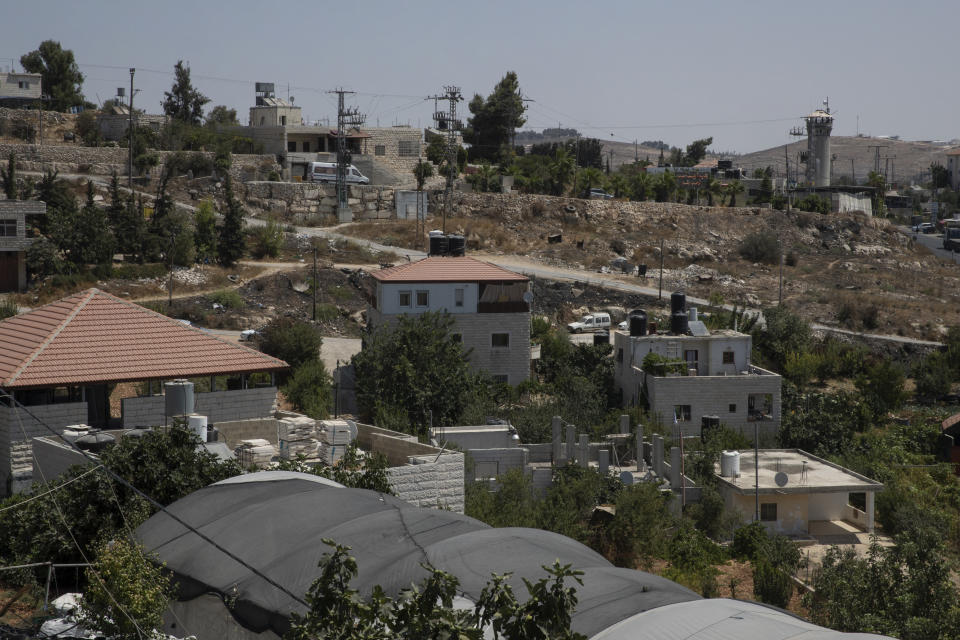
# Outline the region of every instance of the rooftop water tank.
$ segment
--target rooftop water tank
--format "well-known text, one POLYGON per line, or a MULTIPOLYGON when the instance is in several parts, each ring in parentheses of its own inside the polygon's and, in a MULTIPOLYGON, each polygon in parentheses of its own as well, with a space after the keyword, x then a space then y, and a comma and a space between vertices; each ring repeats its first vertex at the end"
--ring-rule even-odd
POLYGON ((721 477, 728 478, 735 478, 739 476, 740 472, 740 451, 730 451, 724 450, 721 454, 721 477))
POLYGON ((194 389, 194 385, 191 381, 184 379, 179 379, 164 383, 165 403, 165 417, 170 418, 177 416, 184 416, 193 413, 195 408, 194 389))
POLYGON ((675 335, 683 335, 687 333, 689 328, 689 323, 687 315, 684 311, 676 311, 671 316, 671 333, 675 335))
POLYGON ((696 307, 691 307, 688 312, 688 317, 690 322, 694 322, 698 321, 698 311, 696 307))
POLYGON ((449 249, 449 240, 447 236, 441 235, 436 236, 431 235, 429 239, 429 256, 443 256, 448 255, 449 249))
POLYGON ((88 434, 90 430, 89 426, 81 424, 71 425, 64 428, 62 435, 63 440, 69 443, 75 443, 77 439, 88 434))
POLYGON ((647 332, 647 314, 642 310, 635 310, 630 313, 629 320, 629 326, 630 336, 644 336, 647 332))
POLYGON ((207 416, 203 415, 192 414, 187 417, 188 424, 187 425, 189 430, 197 435, 200 442, 207 442, 207 433, 208 421, 207 416))
POLYGON ((99 453, 109 446, 115 443, 115 437, 109 434, 97 431, 93 431, 77 439, 75 443, 78 448, 93 453, 99 453))
POLYGON ((465 238, 461 235, 447 235, 448 243, 448 255, 456 257, 465 256, 465 238))
POLYGON ((606 330, 602 330, 597 332, 593 334, 593 345, 609 344, 609 334, 606 330))
POLYGON ((670 299, 671 307, 671 315, 681 311, 685 313, 686 305, 686 300, 684 292, 673 292, 670 299))

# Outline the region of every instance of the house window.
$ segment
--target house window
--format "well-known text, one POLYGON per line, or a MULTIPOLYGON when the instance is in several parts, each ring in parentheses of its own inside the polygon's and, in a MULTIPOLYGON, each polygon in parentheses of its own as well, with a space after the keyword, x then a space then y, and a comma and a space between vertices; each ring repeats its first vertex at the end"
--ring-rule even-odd
POLYGON ((475 469, 475 480, 494 480, 499 474, 498 461, 479 461, 475 462, 474 471, 475 469))
POLYGON ((30 85, 29 81, 19 81, 18 84, 18 88, 21 89, 30 89, 30 85))
POLYGON ((375 156, 385 156, 385 145, 375 145, 375 156))
POLYGON ((286 126, 287 122, 287 118, 285 115, 281 115, 283 116, 280 116, 280 126, 286 126))
POLYGON ((509 376, 506 374, 496 374, 491 377, 495 383, 505 384, 509 384, 509 376))
POLYGON ((510 341, 510 333, 492 333, 491 336, 491 346, 494 348, 508 348, 510 341))
POLYGON ((398 157, 413 157, 418 155, 415 142, 410 140, 402 140, 398 142, 398 157))
POLYGON ((400 291, 399 294, 399 307, 411 307, 411 295, 412 295, 410 291, 400 291))
POLYGON ((729 404, 728 408, 730 413, 736 413, 737 409, 737 405, 735 404, 729 404))
POLYGON ((296 142, 294 141, 288 141, 287 148, 288 152, 296 152, 296 142))
POLYGON ((310 145, 309 141, 304 141, 302 144, 303 149, 302 147, 303 152, 309 152, 310 145))
POLYGON ((419 307, 425 307, 429 306, 429 291, 416 291, 416 305, 419 307))
POLYGON ((17 220, 14 218, 7 218, 5 219, 0 219, 0 237, 15 237, 17 234, 17 220))
POLYGON ((263 116, 261 116, 260 121, 260 126, 264 126, 265 124, 265 117, 263 116))
POLYGON ((455 307, 464 307, 464 289, 460 288, 455 289, 455 307))
POLYGON ((674 405, 674 415, 676 422, 691 422, 691 405, 674 405))
POLYGON ((777 503, 760 503, 760 520, 766 522, 775 522, 777 519, 777 503))
POLYGON ((722 360, 723 364, 735 364, 734 353, 733 351, 724 351, 722 355, 722 360))

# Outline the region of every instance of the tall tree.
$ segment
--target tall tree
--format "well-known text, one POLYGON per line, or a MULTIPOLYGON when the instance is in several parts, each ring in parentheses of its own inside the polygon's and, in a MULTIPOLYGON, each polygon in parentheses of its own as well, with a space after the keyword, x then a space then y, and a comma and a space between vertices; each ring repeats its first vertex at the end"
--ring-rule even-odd
POLYGON ((233 193, 231 174, 227 173, 224 186, 226 202, 226 209, 222 226, 220 227, 217 245, 217 255, 220 263, 225 266, 232 266, 245 252, 245 240, 243 232, 244 220, 244 210, 236 200, 233 193))
POLYGON ((207 126, 226 125, 239 125, 236 109, 230 109, 224 105, 215 105, 209 112, 205 118, 205 123, 207 126))
POLYGON ((931 175, 931 185, 934 189, 950 187, 950 173, 941 163, 932 163, 929 168, 931 175))
POLYGON ((107 264, 111 262, 115 246, 114 236, 109 224, 107 213, 94 203, 93 182, 87 181, 87 201, 85 206, 81 209, 75 234, 76 246, 72 256, 75 263, 82 264, 107 264))
POLYGON ((683 154, 681 164, 684 166, 693 166, 699 163, 705 156, 707 148, 711 145, 713 141, 712 137, 696 140, 686 147, 686 151, 683 154))
POLYGON ((75 106, 83 106, 84 100, 81 89, 84 78, 75 61, 73 51, 62 49, 59 42, 48 40, 41 43, 38 49, 21 56, 20 63, 27 72, 42 74, 42 92, 50 97, 49 108, 58 111, 66 111, 75 106))
POLYGON ((207 263, 217 258, 217 244, 216 221, 213 205, 209 200, 204 200, 199 205, 194 216, 194 241, 197 253, 197 261, 201 263, 207 263))
POLYGON ((165 114, 176 120, 187 124, 200 125, 203 117, 203 107, 211 100, 193 87, 190 78, 190 68, 184 65, 183 61, 179 60, 175 66, 175 80, 170 91, 166 92, 163 107, 165 114))
POLYGON ((492 93, 485 99, 476 93, 468 106, 472 114, 463 133, 464 140, 472 145, 470 156, 472 161, 483 159, 493 162, 499 162, 511 153, 510 144, 514 130, 522 126, 526 121, 523 115, 526 109, 522 99, 516 72, 509 71, 495 87, 492 93))

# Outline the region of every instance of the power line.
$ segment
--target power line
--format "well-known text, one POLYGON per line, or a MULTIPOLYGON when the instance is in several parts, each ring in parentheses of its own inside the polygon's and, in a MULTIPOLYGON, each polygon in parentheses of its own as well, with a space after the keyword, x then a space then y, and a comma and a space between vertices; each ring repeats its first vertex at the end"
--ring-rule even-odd
MULTIPOLYGON (((192 525, 182 519, 156 500, 132 484, 107 466, 102 466, 103 470, 112 478, 132 491, 179 524, 196 535, 202 540, 242 566, 301 605, 308 606, 305 600, 271 578, 235 554, 225 548, 192 525)), ((8 392, 0 388, 0 397, 8 398, 16 406, 57 438, 60 434, 37 416, 8 392)), ((90 462, 100 463, 87 452, 79 448, 72 442, 67 443, 90 462)), ((21 429, 26 439, 26 434, 21 422, 21 429)))

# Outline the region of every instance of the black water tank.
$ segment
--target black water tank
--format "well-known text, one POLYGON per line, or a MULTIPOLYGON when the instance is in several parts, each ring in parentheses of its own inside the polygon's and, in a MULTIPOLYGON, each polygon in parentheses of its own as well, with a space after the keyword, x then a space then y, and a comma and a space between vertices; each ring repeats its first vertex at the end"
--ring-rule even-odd
POLYGON ((687 333, 689 326, 688 317, 685 312, 681 311, 671 314, 671 333, 675 335, 682 335, 687 333))
POLYGON ((596 347, 596 345, 605 344, 609 344, 609 334, 606 330, 602 330, 597 332, 593 336, 593 343, 596 347))
POLYGON ((449 240, 445 235, 430 236, 430 245, 429 256, 443 256, 448 255, 449 245, 449 240))
POLYGON ((673 292, 671 295, 671 314, 674 314, 678 312, 685 312, 686 308, 686 303, 685 294, 682 292, 673 292))
POLYGON ((465 256, 465 238, 461 235, 448 235, 448 255, 453 256, 465 256))
POLYGON ((629 326, 630 336, 643 336, 647 334, 647 317, 645 312, 641 310, 633 310, 629 316, 629 326))

